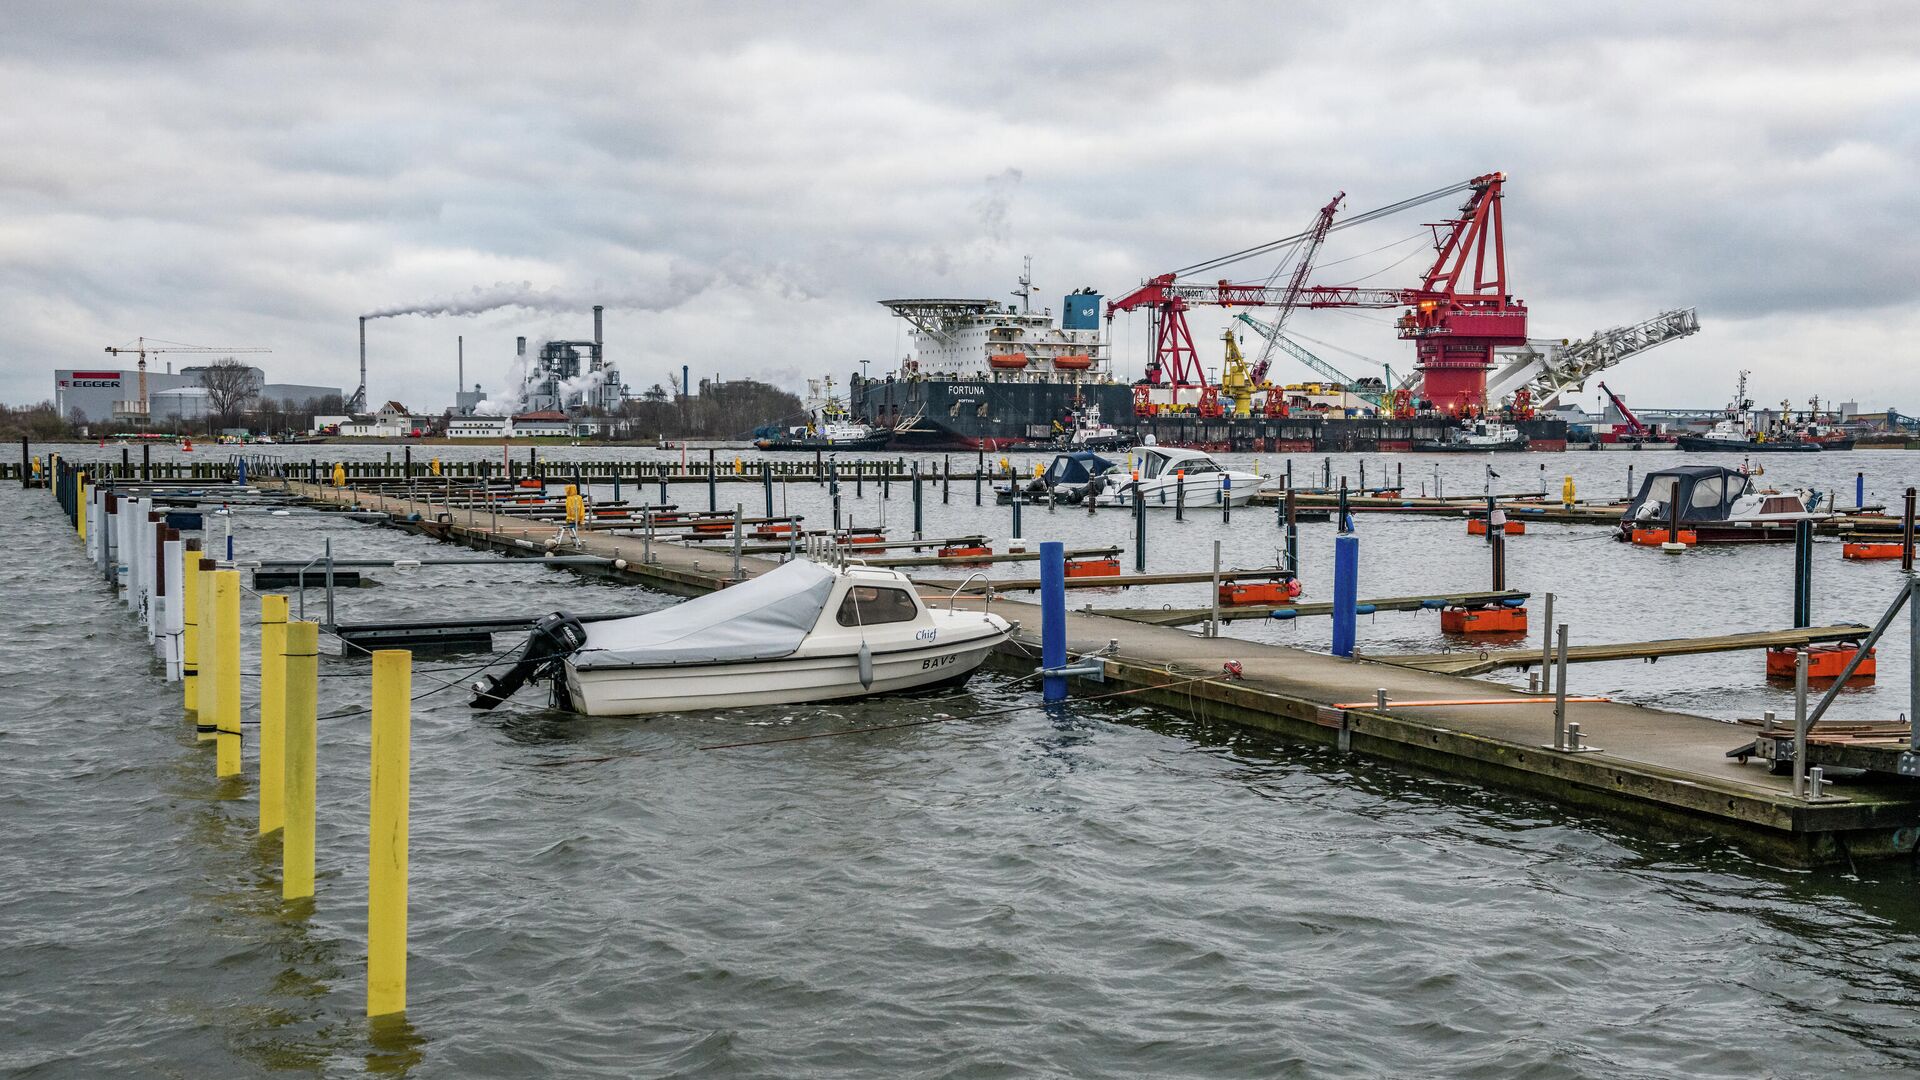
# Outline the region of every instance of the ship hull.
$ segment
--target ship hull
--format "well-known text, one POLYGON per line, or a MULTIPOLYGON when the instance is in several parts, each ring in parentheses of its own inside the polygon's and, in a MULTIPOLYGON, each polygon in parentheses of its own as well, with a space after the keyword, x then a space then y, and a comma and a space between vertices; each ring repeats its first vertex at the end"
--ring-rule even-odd
POLYGON ((891 447, 902 450, 976 449, 994 451, 1029 443, 1051 443, 1067 423, 1070 410, 1092 406, 1122 430, 1133 411, 1131 387, 1121 383, 1057 381, 989 381, 934 379, 854 379, 851 406, 864 422, 893 432, 891 447))
POLYGON ((1682 435, 1677 438, 1679 449, 1688 452, 1750 453, 1795 453, 1818 452, 1823 448, 1818 443, 1791 441, 1746 442, 1682 435))
MULTIPOLYGON (((1191 413, 1137 417, 1134 412, 1131 385, 1094 382, 1005 382, 935 379, 864 379, 854 378, 849 402, 860 421, 895 432, 890 445, 896 450, 1009 449, 1022 445, 1055 444, 1068 411, 1077 406, 1095 405, 1104 419, 1136 442, 1220 452, 1261 453, 1350 453, 1413 452, 1417 443, 1441 442, 1459 422, 1449 418, 1200 417, 1191 413)), ((1567 423, 1556 420, 1533 419, 1512 422, 1526 438, 1527 450, 1552 452, 1566 449, 1567 423)))

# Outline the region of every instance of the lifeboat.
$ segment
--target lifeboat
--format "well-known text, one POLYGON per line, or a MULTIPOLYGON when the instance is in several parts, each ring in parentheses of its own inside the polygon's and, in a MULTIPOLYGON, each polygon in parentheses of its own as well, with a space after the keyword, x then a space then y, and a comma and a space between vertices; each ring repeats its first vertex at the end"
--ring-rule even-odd
POLYGON ((1090 369, 1093 360, 1089 355, 1081 354, 1067 354, 1054 357, 1052 361, 1054 368, 1058 370, 1071 370, 1076 371, 1090 369))
POLYGON ((1019 370, 1028 367, 1028 359, 1024 353, 1006 353, 1004 354, 993 354, 989 356, 988 361, 991 368, 998 370, 1019 370))

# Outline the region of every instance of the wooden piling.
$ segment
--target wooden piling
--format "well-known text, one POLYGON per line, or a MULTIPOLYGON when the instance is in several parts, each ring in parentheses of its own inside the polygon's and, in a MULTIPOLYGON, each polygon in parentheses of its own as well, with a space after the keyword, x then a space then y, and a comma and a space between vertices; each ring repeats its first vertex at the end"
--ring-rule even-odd
POLYGON ((371 778, 368 925, 367 1016, 374 1017, 403 1012, 406 1004, 406 962, 410 741, 411 653, 403 650, 380 650, 373 653, 372 774, 371 778))

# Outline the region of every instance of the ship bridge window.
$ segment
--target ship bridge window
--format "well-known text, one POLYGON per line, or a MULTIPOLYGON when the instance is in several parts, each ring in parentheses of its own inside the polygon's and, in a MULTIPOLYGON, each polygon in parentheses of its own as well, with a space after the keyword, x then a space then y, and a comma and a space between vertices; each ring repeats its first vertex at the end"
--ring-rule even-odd
POLYGON ((1689 500, 1689 506, 1694 509, 1720 509, 1725 491, 1724 478, 1716 476, 1698 480, 1694 483, 1689 500))
POLYGON ((848 589, 835 617, 839 625, 849 627, 914 621, 918 616, 918 609, 913 598, 904 590, 898 588, 857 585, 848 589))

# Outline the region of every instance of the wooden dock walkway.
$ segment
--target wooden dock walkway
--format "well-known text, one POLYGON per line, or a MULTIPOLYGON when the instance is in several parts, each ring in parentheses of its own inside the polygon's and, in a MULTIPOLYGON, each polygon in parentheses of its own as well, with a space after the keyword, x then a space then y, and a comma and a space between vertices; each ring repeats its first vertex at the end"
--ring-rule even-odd
MULTIPOLYGON (((1536 700, 1490 707, 1469 702, 1527 698, 1513 689, 1451 674, 1226 637, 1205 637, 1138 618, 1069 610, 1067 640, 1072 655, 1104 654, 1104 686, 1074 679, 1075 687, 1094 693, 1132 689, 1132 701, 1149 701, 1203 721, 1223 722, 1389 760, 1459 781, 1501 785, 1658 830, 1714 834, 1773 860, 1802 866, 1879 856, 1907 856, 1920 840, 1920 790, 1894 783, 1851 783, 1837 789, 1845 800, 1813 803, 1793 797, 1789 778, 1727 756, 1728 749, 1752 739, 1752 729, 1699 716, 1609 701, 1569 702, 1566 719, 1579 723, 1592 752, 1568 753, 1542 748, 1553 739, 1553 705, 1536 700), (1388 707, 1334 708, 1337 703, 1372 700, 1384 689, 1388 707), (1397 709, 1392 701, 1461 702, 1397 709)), ((655 542, 652 562, 644 561, 641 537, 592 533, 576 549, 612 561, 575 568, 690 596, 727 584, 732 571, 731 554, 655 542)), ((511 554, 543 551, 555 528, 515 521, 491 532, 485 515, 475 513, 435 522, 390 520, 392 524, 478 548, 511 554)), ((986 606, 1020 623, 1018 633, 996 662, 1023 674, 1035 670, 1041 624, 1039 606, 1002 597, 967 595, 941 601, 974 610, 986 606)), ((288 489, 321 503, 393 511, 392 498, 293 482, 288 489)), ((777 563, 748 556, 741 563, 744 576, 765 572, 777 563)), ((1370 601, 1426 608, 1434 596, 1370 601)), ((1481 594, 1457 596, 1500 599, 1525 593, 1481 594)))
MULTIPOLYGON (((1813 644, 1860 641, 1869 633, 1869 627, 1853 624, 1757 632, 1739 634, 1569 646, 1567 650, 1568 664, 1631 660, 1656 660, 1663 657, 1775 648, 1796 648, 1813 644)), ((1462 650, 1428 654, 1366 655, 1370 661, 1421 670, 1473 677, 1502 669, 1528 670, 1542 662, 1542 651, 1537 647, 1529 649, 1484 650, 1462 650)))

